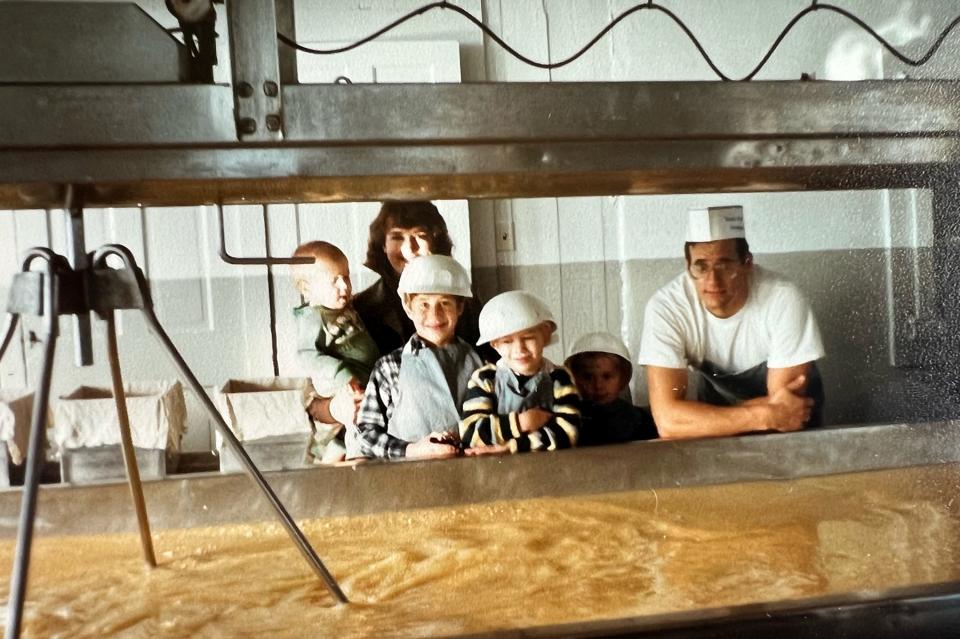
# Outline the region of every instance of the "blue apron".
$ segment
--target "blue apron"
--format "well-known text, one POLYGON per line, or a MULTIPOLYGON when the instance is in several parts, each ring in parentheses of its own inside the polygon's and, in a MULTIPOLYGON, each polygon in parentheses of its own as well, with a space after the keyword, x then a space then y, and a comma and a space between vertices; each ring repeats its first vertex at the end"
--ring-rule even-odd
POLYGON ((402 354, 399 378, 399 396, 388 425, 389 434, 409 442, 415 442, 434 432, 458 432, 460 412, 469 379, 475 370, 484 364, 470 345, 458 338, 444 347, 405 348, 402 354))
POLYGON ((549 362, 545 360, 541 370, 520 384, 516 374, 501 361, 497 364, 495 378, 495 392, 498 404, 497 413, 502 414, 522 411, 533 408, 552 409, 554 400, 553 385, 550 375, 553 369, 549 362))

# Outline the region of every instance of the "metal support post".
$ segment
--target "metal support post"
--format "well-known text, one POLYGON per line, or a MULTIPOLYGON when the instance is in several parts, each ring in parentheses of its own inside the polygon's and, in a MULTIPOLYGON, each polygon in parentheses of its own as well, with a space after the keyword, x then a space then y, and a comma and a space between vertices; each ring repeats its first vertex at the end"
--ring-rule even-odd
MULTIPOLYGON (((11 639, 19 637, 26 592, 40 472, 43 455, 43 442, 58 329, 59 312, 58 269, 69 268, 63 259, 48 249, 36 248, 28 252, 21 269, 26 272, 35 259, 45 259, 45 272, 41 280, 41 294, 43 313, 43 356, 32 413, 26 464, 26 469, 14 562, 12 570, 5 637, 11 639)), ((10 322, 10 334, 16 323, 15 319, 10 322)), ((10 340, 4 339, 4 348, 10 340)), ((5 348, 0 350, 1 357, 5 348)), ((11 308, 12 314, 17 312, 11 308)))
MULTIPOLYGON (((297 59, 297 51, 291 47, 284 46, 278 48, 280 78, 282 85, 298 84, 297 59)), ((294 0, 275 0, 276 8, 276 24, 278 32, 287 35, 292 38, 296 38, 294 0)))
POLYGON ((238 139, 242 141, 274 141, 283 139, 283 124, 278 47, 276 35, 277 29, 277 16, 274 0, 232 0, 227 6, 236 119, 238 139))
POLYGON ((157 567, 139 470, 136 458, 127 409, 119 359, 116 330, 113 311, 106 316, 107 345, 114 399, 116 404, 125 467, 137 518, 144 558, 149 567, 157 567))
MULTIPOLYGON (((67 246, 67 258, 74 271, 84 271, 88 266, 88 257, 86 253, 83 217, 83 208, 79 201, 77 192, 73 185, 67 185, 64 209, 67 214, 66 230, 67 246)), ((73 314, 73 326, 75 362, 76 366, 89 366, 93 364, 92 347, 92 336, 90 316, 87 312, 73 314)))

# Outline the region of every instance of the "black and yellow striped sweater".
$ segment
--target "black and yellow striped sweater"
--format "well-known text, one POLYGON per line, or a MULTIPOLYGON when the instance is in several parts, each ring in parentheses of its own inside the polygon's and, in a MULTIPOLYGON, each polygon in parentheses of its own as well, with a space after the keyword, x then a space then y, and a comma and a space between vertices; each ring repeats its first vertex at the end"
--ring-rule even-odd
POLYGON ((463 447, 480 447, 492 445, 507 445, 511 452, 554 450, 576 446, 581 424, 580 399, 569 371, 565 367, 554 366, 545 360, 542 372, 531 378, 519 377, 503 365, 488 364, 476 370, 469 380, 459 429, 463 447), (553 416, 539 429, 525 433, 521 430, 518 418, 521 410, 538 408, 552 412, 553 416))

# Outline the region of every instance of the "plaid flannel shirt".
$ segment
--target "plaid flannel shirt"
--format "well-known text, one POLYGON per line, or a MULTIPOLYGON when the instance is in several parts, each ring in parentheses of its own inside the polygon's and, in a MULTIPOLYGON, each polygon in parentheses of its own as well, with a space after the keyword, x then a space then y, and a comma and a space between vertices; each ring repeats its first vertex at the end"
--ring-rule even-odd
POLYGON ((390 435, 387 431, 387 426, 394 413, 399 392, 401 358, 404 351, 418 337, 414 336, 407 346, 393 351, 377 360, 367 384, 357 419, 358 438, 360 450, 364 456, 386 459, 405 458, 408 444, 405 440, 390 435))

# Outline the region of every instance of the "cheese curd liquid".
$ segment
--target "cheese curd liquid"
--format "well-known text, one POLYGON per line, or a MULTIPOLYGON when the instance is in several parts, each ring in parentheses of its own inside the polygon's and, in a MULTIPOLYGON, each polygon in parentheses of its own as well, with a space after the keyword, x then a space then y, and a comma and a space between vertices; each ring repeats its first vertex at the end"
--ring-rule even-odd
MULTIPOLYGON (((948 581, 959 579, 960 467, 946 465, 775 482, 640 491, 587 497, 549 498, 304 521, 303 530, 353 603, 338 607, 277 523, 154 532, 159 568, 145 568, 137 535, 38 537, 34 542, 23 635, 29 637, 432 636, 604 619, 948 581)), ((7 600, 14 541, 0 543, 0 599, 7 600)))

